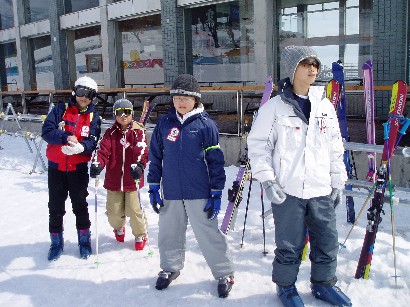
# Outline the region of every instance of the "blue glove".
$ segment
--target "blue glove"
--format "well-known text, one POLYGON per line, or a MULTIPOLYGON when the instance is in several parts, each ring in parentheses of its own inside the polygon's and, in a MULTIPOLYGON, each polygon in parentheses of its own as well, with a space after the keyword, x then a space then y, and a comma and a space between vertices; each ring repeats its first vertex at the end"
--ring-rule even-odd
POLYGON ((160 209, 164 206, 163 201, 160 196, 159 189, 160 189, 160 185, 149 185, 149 191, 150 202, 152 207, 154 211, 158 214, 160 213, 160 209))
POLYGON ((212 191, 211 190, 211 195, 207 203, 204 208, 204 212, 208 212, 208 219, 211 220, 215 219, 219 213, 220 212, 221 202, 222 191, 216 190, 212 191))

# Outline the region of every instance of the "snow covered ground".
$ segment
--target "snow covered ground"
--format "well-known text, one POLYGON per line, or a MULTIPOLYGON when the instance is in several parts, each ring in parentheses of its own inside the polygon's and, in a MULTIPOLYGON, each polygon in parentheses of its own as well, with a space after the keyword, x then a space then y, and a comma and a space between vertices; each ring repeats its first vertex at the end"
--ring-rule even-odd
MULTIPOLYGON (((134 306, 279 306, 280 302, 271 281, 271 264, 274 248, 274 227, 272 217, 266 218, 266 248, 269 254, 263 255, 263 238, 259 186, 254 182, 251 196, 243 248, 240 247, 248 187, 244 191, 244 199, 240 207, 235 231, 228 233, 236 269, 235 284, 228 299, 217 298, 217 283, 213 278, 201 254, 192 231, 188 227, 186 262, 180 277, 167 290, 159 291, 154 288, 159 266, 159 254, 157 245, 158 217, 150 208, 146 187, 142 191, 142 201, 150 226, 149 237, 150 247, 141 252, 133 251, 133 239, 127 224, 126 243, 117 243, 104 213, 106 193, 101 184, 98 190, 97 215, 95 215, 94 180, 90 181, 88 202, 92 226, 92 239, 94 255, 87 260, 79 259, 75 226, 71 203, 67 201, 64 227, 65 247, 63 255, 55 262, 46 261, 49 247, 47 173, 30 173, 36 155, 30 153, 22 137, 0 135, 0 142, 0 202, 0 305, 5 306, 134 306), (99 255, 95 254, 96 216, 98 221, 99 255), (154 256, 147 255, 150 248, 154 256)), ((355 280, 354 275, 365 231, 366 218, 364 213, 347 242, 346 249, 340 250, 337 274, 339 279, 338 285, 351 298, 354 306, 407 306, 410 300, 410 207, 399 204, 395 209, 396 241, 398 284, 396 288, 394 280, 390 210, 389 206, 385 206, 386 214, 380 228, 375 247, 370 280, 355 280)), ((312 297, 309 288, 310 264, 308 260, 301 265, 297 286, 303 300, 307 306, 328 306, 312 297)), ((341 243, 351 228, 345 221, 346 210, 340 206, 337 210, 339 238, 341 243)), ((222 212, 219 217, 220 222, 225 211, 227 190, 236 176, 237 167, 226 167, 227 181, 222 212)), ((365 199, 355 199, 357 213, 365 199)))

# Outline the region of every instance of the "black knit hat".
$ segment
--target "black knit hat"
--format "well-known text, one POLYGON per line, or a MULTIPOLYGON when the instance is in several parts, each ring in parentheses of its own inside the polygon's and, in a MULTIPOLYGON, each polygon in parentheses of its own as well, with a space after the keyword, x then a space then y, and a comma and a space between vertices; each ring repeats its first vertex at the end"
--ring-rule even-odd
POLYGON ((191 96, 195 97, 198 101, 201 97, 200 88, 198 83, 194 76, 193 76, 189 74, 180 74, 175 80, 170 91, 171 97, 176 96, 191 96))

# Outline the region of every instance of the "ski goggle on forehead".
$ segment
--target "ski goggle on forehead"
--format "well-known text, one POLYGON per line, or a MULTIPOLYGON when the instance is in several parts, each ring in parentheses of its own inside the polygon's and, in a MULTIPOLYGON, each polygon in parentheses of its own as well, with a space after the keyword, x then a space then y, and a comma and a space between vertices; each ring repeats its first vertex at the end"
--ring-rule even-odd
POLYGON ((114 113, 115 113, 115 116, 119 116, 122 117, 132 115, 133 111, 133 109, 129 108, 122 108, 120 109, 116 109, 114 113))
POLYGON ((96 94, 95 90, 87 88, 87 87, 80 86, 76 86, 74 89, 75 95, 78 97, 85 97, 91 100, 94 98, 95 98, 96 94))

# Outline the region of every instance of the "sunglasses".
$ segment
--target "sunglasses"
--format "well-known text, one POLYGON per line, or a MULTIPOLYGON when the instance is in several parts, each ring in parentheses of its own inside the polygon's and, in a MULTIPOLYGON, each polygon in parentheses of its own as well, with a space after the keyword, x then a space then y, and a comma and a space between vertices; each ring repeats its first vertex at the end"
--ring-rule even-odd
POLYGON ((311 61, 313 60, 306 60, 308 59, 301 61, 300 63, 305 66, 307 65, 308 66, 312 66, 316 68, 317 69, 319 69, 320 64, 319 63, 319 62, 315 60, 311 61))
POLYGON ((133 110, 134 109, 128 108, 123 108, 119 109, 116 109, 114 113, 115 113, 115 116, 123 117, 124 116, 128 116, 132 114, 133 110))
POLYGON ((91 100, 95 98, 96 97, 96 93, 95 90, 80 86, 76 86, 74 89, 75 95, 78 97, 85 97, 91 100))

